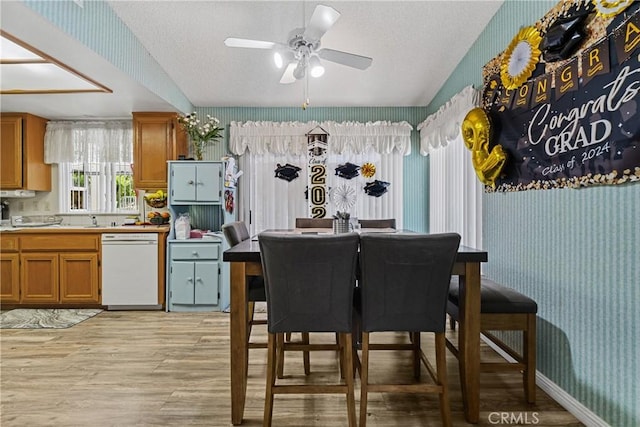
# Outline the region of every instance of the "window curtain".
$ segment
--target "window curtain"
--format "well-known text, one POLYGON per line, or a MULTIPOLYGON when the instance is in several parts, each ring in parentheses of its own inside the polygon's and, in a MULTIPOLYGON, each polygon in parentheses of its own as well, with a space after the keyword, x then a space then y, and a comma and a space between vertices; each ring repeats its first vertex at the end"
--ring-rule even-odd
POLYGON ((429 203, 430 224, 429 229, 431 233, 456 232, 462 236, 461 245, 482 249, 482 186, 475 174, 471 161, 471 153, 464 145, 461 134, 461 124, 467 112, 479 105, 480 96, 478 91, 469 86, 456 95, 435 113, 428 117, 419 125, 421 144, 420 154, 430 157, 429 203))
POLYGON ((133 149, 133 130, 131 121, 49 121, 47 125, 45 136, 45 163, 132 163, 133 149))
POLYGON ((360 219, 377 218, 396 218, 397 227, 402 228, 403 156, 410 153, 410 135, 412 128, 409 123, 373 122, 366 123, 348 122, 307 122, 232 122, 230 128, 230 150, 239 157, 239 166, 245 173, 239 185, 243 198, 239 214, 250 226, 251 234, 266 229, 294 227, 296 217, 309 217, 309 208, 305 193, 308 183, 307 134, 318 125, 328 133, 327 182, 326 186, 328 195, 327 216, 331 216, 338 210, 332 198, 338 187, 351 187, 356 195, 354 206, 348 210, 351 215, 360 219), (335 173, 335 167, 348 162, 361 166, 367 161, 376 165, 376 174, 371 178, 365 178, 360 175, 350 180, 338 177, 335 173), (274 177, 277 164, 284 165, 288 163, 300 167, 299 177, 290 182, 274 177), (390 182, 389 190, 379 198, 364 194, 364 185, 375 180, 390 182))

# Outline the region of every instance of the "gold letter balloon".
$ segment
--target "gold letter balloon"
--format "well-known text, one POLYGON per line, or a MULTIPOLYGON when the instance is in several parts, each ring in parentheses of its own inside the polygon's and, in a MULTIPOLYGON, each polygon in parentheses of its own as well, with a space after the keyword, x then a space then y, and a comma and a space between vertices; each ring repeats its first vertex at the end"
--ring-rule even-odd
POLYGON ((491 127, 489 118, 485 111, 481 108, 475 108, 468 112, 462 124, 462 134, 465 145, 472 153, 472 163, 479 180, 484 184, 495 188, 495 180, 499 177, 507 159, 507 156, 501 145, 496 145, 489 152, 489 145, 491 137, 491 127))

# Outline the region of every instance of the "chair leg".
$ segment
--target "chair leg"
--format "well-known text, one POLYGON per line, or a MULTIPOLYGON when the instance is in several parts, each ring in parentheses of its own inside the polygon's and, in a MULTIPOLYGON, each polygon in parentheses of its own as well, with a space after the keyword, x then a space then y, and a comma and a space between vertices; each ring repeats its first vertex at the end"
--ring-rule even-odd
MULTIPOLYGON (((304 350, 303 353, 303 362, 305 376, 310 374, 310 353, 308 350, 304 350)), ((310 341, 309 340, 309 334, 308 332, 304 332, 303 334, 302 332, 302 343, 308 345, 310 341)))
POLYGON ((277 346, 276 344, 277 350, 277 378, 283 378, 284 355, 285 354, 284 349, 284 334, 280 333, 281 334, 277 334, 277 346))
POLYGON ((248 332, 248 336, 250 336, 251 330, 251 326, 254 318, 255 306, 255 302, 251 301, 250 300, 247 304, 247 314, 248 332))
POLYGON ((435 347, 436 353, 436 360, 437 380, 438 384, 443 388, 439 395, 441 415, 443 426, 450 427, 452 422, 451 417, 448 389, 448 384, 446 366, 446 354, 445 333, 436 333, 435 336, 436 343, 435 347))
POLYGON ((523 353, 525 362, 524 381, 524 390, 526 399, 528 403, 535 403, 536 399, 536 318, 536 314, 527 314, 527 330, 523 331, 523 353))
POLYGON ((413 346, 412 354, 413 352, 413 364, 414 376, 416 380, 419 380, 421 375, 421 360, 420 356, 421 346, 421 339, 420 332, 410 332, 411 341, 413 346))
POLYGON ((263 422, 263 427, 270 427, 272 422, 273 406, 273 388, 275 385, 276 363, 276 338, 274 334, 268 333, 268 350, 267 373, 265 397, 265 402, 263 422))
POLYGON ((362 332, 361 336, 362 356, 362 360, 360 368, 361 376, 361 385, 360 408, 360 412, 359 427, 366 427, 367 408, 368 390, 368 375, 369 353, 369 332, 362 332))
POLYGON ((356 427, 355 401, 354 392, 354 379, 352 354, 353 344, 351 334, 346 333, 341 335, 339 340, 341 344, 341 360, 345 360, 343 361, 345 371, 343 373, 347 387, 347 409, 348 413, 349 427, 356 427))
POLYGON ((449 319, 450 329, 453 331, 455 331, 456 327, 456 322, 454 318, 450 314, 449 319))

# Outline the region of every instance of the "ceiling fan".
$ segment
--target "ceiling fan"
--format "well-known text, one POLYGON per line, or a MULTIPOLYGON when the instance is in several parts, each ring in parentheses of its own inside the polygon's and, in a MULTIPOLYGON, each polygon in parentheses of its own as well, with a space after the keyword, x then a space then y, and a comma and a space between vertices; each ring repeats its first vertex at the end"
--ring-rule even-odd
POLYGON ((340 13, 332 7, 321 5, 317 5, 306 28, 298 28, 290 32, 287 44, 273 42, 229 37, 224 40, 225 46, 232 47, 263 49, 270 49, 274 51, 274 63, 279 68, 286 67, 279 83, 288 84, 305 77, 308 67, 311 77, 319 77, 325 73, 320 59, 362 70, 368 69, 372 62, 372 58, 337 50, 324 48, 319 49, 321 43, 320 39, 334 24, 340 18, 340 13))

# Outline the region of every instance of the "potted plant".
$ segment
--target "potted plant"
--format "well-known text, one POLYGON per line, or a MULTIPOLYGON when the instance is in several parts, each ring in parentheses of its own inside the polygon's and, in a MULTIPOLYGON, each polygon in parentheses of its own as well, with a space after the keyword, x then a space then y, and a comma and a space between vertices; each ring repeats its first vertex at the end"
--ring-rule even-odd
POLYGON ((178 121, 189 136, 193 154, 197 160, 203 160, 203 151, 206 146, 214 144, 218 139, 222 137, 222 132, 224 128, 219 126, 219 119, 206 114, 206 120, 202 124, 196 112, 187 115, 178 117, 178 121))

